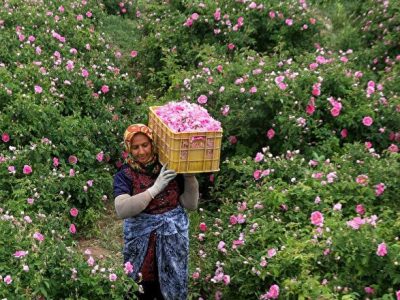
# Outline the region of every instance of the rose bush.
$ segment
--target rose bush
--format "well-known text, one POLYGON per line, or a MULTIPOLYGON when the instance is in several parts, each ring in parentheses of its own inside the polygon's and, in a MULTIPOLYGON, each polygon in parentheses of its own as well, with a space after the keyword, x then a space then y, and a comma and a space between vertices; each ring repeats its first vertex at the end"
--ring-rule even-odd
POLYGON ((124 273, 122 261, 105 260, 93 263, 77 249, 74 236, 85 237, 104 211, 104 203, 111 197, 113 172, 122 159, 121 133, 128 124, 141 120, 147 113, 146 109, 139 106, 136 99, 139 88, 120 63, 120 57, 97 29, 100 20, 106 16, 101 7, 94 1, 70 1, 63 4, 47 1, 38 5, 34 2, 4 1, 0 9, 0 133, 0 217, 1 236, 0 295, 4 298, 22 298, 31 299, 54 298, 122 298, 129 287, 137 289, 124 273))
POLYGON ((304 3, 299 5, 297 1, 269 1, 255 5, 255 2, 239 1, 234 2, 230 1, 206 1, 199 3, 173 1, 160 3, 148 3, 143 0, 134 5, 137 13, 129 16, 137 21, 139 33, 137 49, 138 53, 146 53, 131 66, 141 78, 140 82, 153 89, 159 93, 174 85, 175 73, 183 69, 192 68, 208 54, 205 50, 210 46, 216 54, 221 55, 234 56, 237 51, 243 48, 247 48, 261 52, 271 52, 293 53, 297 51, 308 50, 313 47, 313 39, 321 25, 316 20, 313 11, 304 3))
POLYGON ((224 171, 215 178, 214 192, 222 204, 218 208, 201 211, 198 216, 192 218, 192 247, 191 278, 194 298, 217 294, 227 299, 234 297, 242 299, 262 298, 271 286, 278 285, 281 297, 286 298, 302 296, 311 299, 319 297, 330 298, 354 295, 374 297, 390 297, 399 283, 399 239, 397 229, 399 222, 398 205, 394 191, 399 184, 397 173, 399 165, 398 154, 387 153, 381 156, 370 152, 361 145, 349 145, 333 157, 307 160, 301 153, 288 151, 285 155, 274 156, 265 147, 262 160, 257 162, 253 159, 236 157, 226 161, 224 171), (233 184, 226 185, 233 173, 238 180, 233 184), (374 290, 371 296, 364 290, 367 286, 374 290))
POLYGON ((51 298, 76 299, 104 298, 119 299, 130 289, 134 290, 133 282, 124 273, 123 265, 114 265, 104 259, 93 259, 90 252, 86 252, 85 258, 74 250, 71 234, 67 229, 71 221, 66 215, 47 214, 37 211, 36 213, 30 210, 20 211, 15 215, 11 211, 13 201, 0 206, 0 229, 2 233, 0 256, 2 263, 0 267, 0 297, 11 299, 47 299, 51 298))

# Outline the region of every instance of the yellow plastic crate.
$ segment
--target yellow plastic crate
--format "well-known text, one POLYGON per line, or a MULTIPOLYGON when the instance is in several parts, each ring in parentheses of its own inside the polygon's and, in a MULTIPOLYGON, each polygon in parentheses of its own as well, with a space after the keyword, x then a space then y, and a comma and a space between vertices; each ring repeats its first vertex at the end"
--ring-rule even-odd
POLYGON ((174 132, 156 115, 155 110, 157 106, 150 107, 149 118, 149 126, 153 131, 153 138, 159 155, 159 159, 162 164, 167 164, 167 168, 174 170, 178 173, 193 173, 212 172, 219 171, 220 158, 222 134, 222 130, 214 132, 207 131, 203 132, 174 132))

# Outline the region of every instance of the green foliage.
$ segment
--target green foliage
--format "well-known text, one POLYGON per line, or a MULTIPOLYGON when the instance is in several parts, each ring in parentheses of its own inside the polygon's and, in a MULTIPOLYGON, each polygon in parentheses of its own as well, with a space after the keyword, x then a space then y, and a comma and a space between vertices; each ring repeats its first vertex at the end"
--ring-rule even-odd
POLYGON ((8 285, 2 284, 0 295, 9 299, 37 299, 42 297, 52 299, 87 299, 100 298, 119 299, 130 289, 137 290, 133 285, 133 281, 125 276, 121 267, 116 268, 105 261, 95 261, 96 266, 92 268, 82 255, 78 255, 71 246, 71 237, 65 226, 70 222, 61 215, 52 214, 46 215, 41 213, 37 214, 25 212, 17 217, 2 212, 2 222, 0 222, 0 229, 3 234, 0 244, 0 256, 2 263, 0 267, 0 273, 5 277, 10 274, 12 278, 12 284, 8 285), (35 232, 43 235, 43 242, 34 238, 35 232), (119 279, 113 282, 108 279, 111 274, 116 274, 119 279), (28 252, 20 257, 15 256, 18 250, 28 252), (26 221, 27 217, 31 218, 32 224, 26 221))
POLYGON ((217 210, 201 210, 198 215, 192 215, 192 228, 197 228, 193 241, 197 252, 192 257, 191 270, 200 274, 192 279, 193 294, 205 296, 219 291, 227 298, 248 299, 258 297, 274 284, 279 283, 281 296, 289 299, 300 297, 307 299, 325 298, 329 299, 351 297, 357 294, 365 295, 364 287, 369 286, 375 290, 374 295, 389 294, 393 286, 398 285, 399 260, 398 241, 399 205, 391 187, 398 185, 399 158, 397 154, 380 156, 369 153, 359 145, 348 145, 332 159, 318 158, 314 167, 297 152, 289 152, 281 156, 274 156, 266 151, 263 160, 259 163, 236 156, 229 160, 217 178, 213 191, 221 203, 217 210), (319 227, 310 223, 310 216, 316 210, 324 215, 323 226, 319 227), (388 255, 377 256, 377 246, 383 242, 387 245, 388 255), (376 196, 376 185, 383 181, 387 187, 382 195, 376 196), (268 174, 258 179, 252 178, 255 170, 268 170, 268 174), (359 184, 356 179, 361 173, 368 176, 367 185, 359 184), (224 284, 224 280, 217 276, 221 273, 230 276, 230 284, 224 284), (355 207, 361 203, 366 211, 358 213, 355 207), (207 231, 199 230, 201 221, 207 225, 207 231), (225 185, 226 182, 240 182, 243 186, 236 184, 225 185), (363 221, 355 228, 355 218, 363 221), (276 254, 268 254, 270 249, 275 249, 276 254), (221 247, 221 240, 226 246, 221 247), (234 221, 241 218, 242 222, 234 221))

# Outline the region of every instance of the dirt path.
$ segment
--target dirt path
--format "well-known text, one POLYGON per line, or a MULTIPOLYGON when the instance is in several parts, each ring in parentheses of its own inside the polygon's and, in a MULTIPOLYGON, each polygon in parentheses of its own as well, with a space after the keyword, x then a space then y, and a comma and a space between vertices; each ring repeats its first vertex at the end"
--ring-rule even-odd
POLYGON ((123 221, 118 219, 115 214, 113 205, 109 203, 105 207, 105 212, 103 216, 96 224, 91 235, 92 237, 78 240, 78 249, 84 254, 89 250, 94 259, 110 259, 118 261, 122 261, 122 251, 123 242, 122 231, 123 221))

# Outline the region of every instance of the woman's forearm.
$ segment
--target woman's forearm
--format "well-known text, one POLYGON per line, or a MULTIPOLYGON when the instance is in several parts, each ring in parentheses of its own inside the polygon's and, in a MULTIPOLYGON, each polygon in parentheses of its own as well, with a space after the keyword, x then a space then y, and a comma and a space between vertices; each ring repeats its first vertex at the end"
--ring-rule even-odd
POLYGON ((151 194, 147 191, 131 196, 128 194, 124 194, 120 195, 115 198, 115 207, 116 213, 119 218, 123 219, 135 216, 142 212, 148 205, 152 199, 151 194))
POLYGON ((193 175, 184 175, 184 193, 180 196, 179 200, 182 206, 187 209, 190 210, 196 210, 198 206, 199 194, 199 185, 197 180, 195 176, 193 175))

